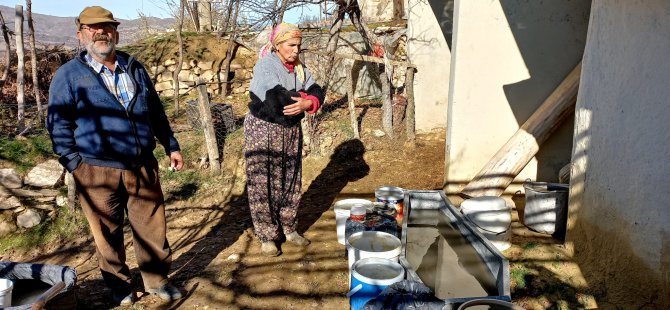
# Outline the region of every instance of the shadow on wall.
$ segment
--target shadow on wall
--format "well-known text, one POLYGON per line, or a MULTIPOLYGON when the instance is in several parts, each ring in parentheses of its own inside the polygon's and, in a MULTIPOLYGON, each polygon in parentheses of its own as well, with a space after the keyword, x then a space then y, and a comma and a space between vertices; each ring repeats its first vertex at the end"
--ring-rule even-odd
MULTIPOLYGON (((520 127, 526 121, 571 71, 582 58, 586 39, 590 9, 590 1, 570 1, 548 2, 509 0, 501 0, 500 3, 519 50, 530 75, 529 79, 514 84, 504 85, 503 90, 520 127)), ((538 164, 536 180, 541 181, 557 182, 559 170, 570 161, 574 123, 574 117, 570 117, 541 147, 536 157, 538 164)))
POLYGON ((429 0, 428 2, 439 24, 446 41, 450 50, 452 49, 453 24, 454 16, 454 0, 429 0))
POLYGON ((605 142, 601 139, 594 139, 591 132, 596 128, 602 138, 602 128, 613 121, 608 117, 598 118, 599 114, 582 107, 578 112, 578 123, 575 129, 573 163, 570 188, 567 245, 572 248, 574 261, 578 264, 587 282, 589 290, 597 300, 599 307, 623 309, 665 309, 670 301, 670 235, 665 231, 654 231, 648 228, 646 223, 635 222, 618 211, 628 208, 635 208, 645 213, 645 205, 638 205, 640 201, 610 198, 608 190, 599 186, 609 181, 603 179, 597 171, 603 167, 597 157, 592 159, 605 142), (646 250, 660 251, 658 266, 650 266, 648 262, 651 254, 646 250), (650 232, 643 241, 639 239, 640 231, 650 232), (588 204, 594 201, 597 206, 588 204))

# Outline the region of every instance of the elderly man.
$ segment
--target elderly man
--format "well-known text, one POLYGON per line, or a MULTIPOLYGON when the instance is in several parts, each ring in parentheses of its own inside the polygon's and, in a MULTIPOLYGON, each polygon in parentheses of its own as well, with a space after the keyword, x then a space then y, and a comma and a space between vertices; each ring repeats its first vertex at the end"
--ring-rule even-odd
POLYGON ((182 169, 183 161, 178 142, 174 137, 163 107, 148 74, 140 62, 128 54, 114 50, 120 36, 116 29, 119 24, 110 11, 98 6, 84 8, 76 20, 77 37, 86 50, 59 68, 50 85, 47 127, 51 137, 54 151, 59 155, 61 164, 73 174, 81 203, 95 241, 100 269, 104 280, 112 292, 112 301, 117 304, 126 305, 133 303, 136 298, 125 253, 123 228, 125 212, 132 232, 134 249, 146 292, 156 294, 167 301, 182 298, 179 290, 169 283, 167 277, 171 262, 171 250, 166 237, 166 224, 163 193, 159 182, 157 161, 153 154, 157 139, 164 148, 174 169, 182 169))

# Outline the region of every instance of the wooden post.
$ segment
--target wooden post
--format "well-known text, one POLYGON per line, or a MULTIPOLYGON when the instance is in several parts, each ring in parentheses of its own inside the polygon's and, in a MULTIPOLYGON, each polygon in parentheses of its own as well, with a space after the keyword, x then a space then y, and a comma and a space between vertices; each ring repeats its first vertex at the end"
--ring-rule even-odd
POLYGON ((39 80, 37 66, 36 44, 35 37, 35 33, 32 16, 32 5, 31 0, 26 0, 27 8, 27 19, 29 30, 30 53, 32 74, 33 91, 36 102, 38 114, 38 124, 43 124, 45 115, 42 105, 42 99, 40 93, 39 80))
POLYGON ((518 174, 539 151, 539 147, 570 115, 574 114, 574 108, 580 79, 581 61, 522 126, 493 157, 460 193, 467 197, 492 196, 500 196, 518 174))
POLYGON ((25 89, 24 73, 25 69, 23 35, 23 5, 15 5, 15 29, 16 49, 18 61, 17 70, 17 132, 22 133, 26 127, 25 120, 25 116, 24 87, 25 89))
POLYGON ((360 135, 358 125, 358 117, 355 110, 355 98, 354 93, 355 93, 353 84, 352 71, 351 73, 352 67, 347 64, 345 71, 349 73, 346 75, 348 106, 350 114, 351 124, 355 139, 360 139, 360 135))
POLYGON ((45 292, 38 296, 37 300, 35 300, 30 309, 33 310, 38 310, 43 309, 47 302, 56 295, 62 291, 65 287, 66 286, 64 282, 60 281, 61 282, 58 282, 46 291, 45 292))
POLYGON ((379 57, 348 53, 347 54, 341 53, 334 53, 328 54, 328 52, 324 52, 316 50, 309 50, 306 52, 313 54, 323 56, 332 56, 333 58, 358 60, 360 61, 377 63, 390 65, 397 66, 402 66, 416 69, 416 65, 405 61, 400 61, 390 60, 379 57))
POLYGON ((75 181, 73 176, 70 172, 66 172, 65 179, 65 183, 67 187, 68 209, 71 214, 75 213, 76 201, 76 186, 75 181))
POLYGON ((220 166, 218 149, 215 131, 213 124, 210 107, 210 105, 206 83, 201 79, 197 79, 196 83, 198 92, 200 118, 204 132, 208 153, 210 168, 213 174, 218 174, 220 171, 220 166))
POLYGON ((394 138, 393 121, 393 106, 391 98, 391 88, 387 73, 386 74, 387 67, 385 69, 383 65, 379 65, 380 69, 378 76, 381 82, 382 89, 381 90, 383 100, 382 105, 382 124, 384 131, 388 134, 390 138, 394 138), (383 71, 381 68, 384 68, 383 71))
POLYGON ((183 62, 184 56, 184 45, 182 33, 183 28, 184 12, 187 0, 180 0, 179 17, 178 21, 177 38, 179 48, 178 53, 178 60, 175 69, 173 73, 174 105, 174 109, 173 114, 175 117, 179 115, 180 105, 180 81, 179 76, 183 62))
POLYGON ((5 54, 4 52, 5 60, 5 67, 3 71, 2 76, 0 76, 0 82, 1 80, 0 86, 2 86, 7 78, 9 73, 9 69, 11 65, 11 56, 10 54, 11 50, 9 38, 9 28, 6 26, 4 18, 0 11, 0 26, 5 44, 5 54))
POLYGON ((415 138, 415 112, 414 91, 413 87, 414 73, 415 69, 411 67, 408 67, 406 73, 405 87, 406 91, 407 101, 407 107, 405 113, 405 117, 406 121, 405 125, 406 129, 406 135, 408 139, 413 141, 415 138))

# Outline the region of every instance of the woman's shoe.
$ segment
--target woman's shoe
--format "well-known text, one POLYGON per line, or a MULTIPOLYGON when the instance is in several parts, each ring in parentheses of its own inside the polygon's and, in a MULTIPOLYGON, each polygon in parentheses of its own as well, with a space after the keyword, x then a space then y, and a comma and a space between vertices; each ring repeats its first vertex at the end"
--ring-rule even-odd
POLYGON ((310 244, 311 242, 307 239, 305 237, 301 236, 296 231, 293 232, 286 235, 287 242, 288 241, 300 246, 306 246, 310 244))
POLYGON ((267 242, 262 242, 261 247, 261 251, 264 255, 273 257, 277 256, 281 253, 277 247, 274 241, 265 241, 267 242))

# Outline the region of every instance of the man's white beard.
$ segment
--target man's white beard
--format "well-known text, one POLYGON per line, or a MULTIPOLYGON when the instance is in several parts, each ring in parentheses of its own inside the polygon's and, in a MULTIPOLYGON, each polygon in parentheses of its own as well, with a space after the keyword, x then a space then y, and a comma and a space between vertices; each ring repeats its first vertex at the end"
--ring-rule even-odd
POLYGON ((107 59, 107 57, 111 55, 115 50, 115 44, 112 39, 106 42, 108 43, 107 47, 103 47, 99 48, 95 45, 96 41, 95 40, 91 40, 85 46, 88 53, 97 58, 103 59, 107 59))

